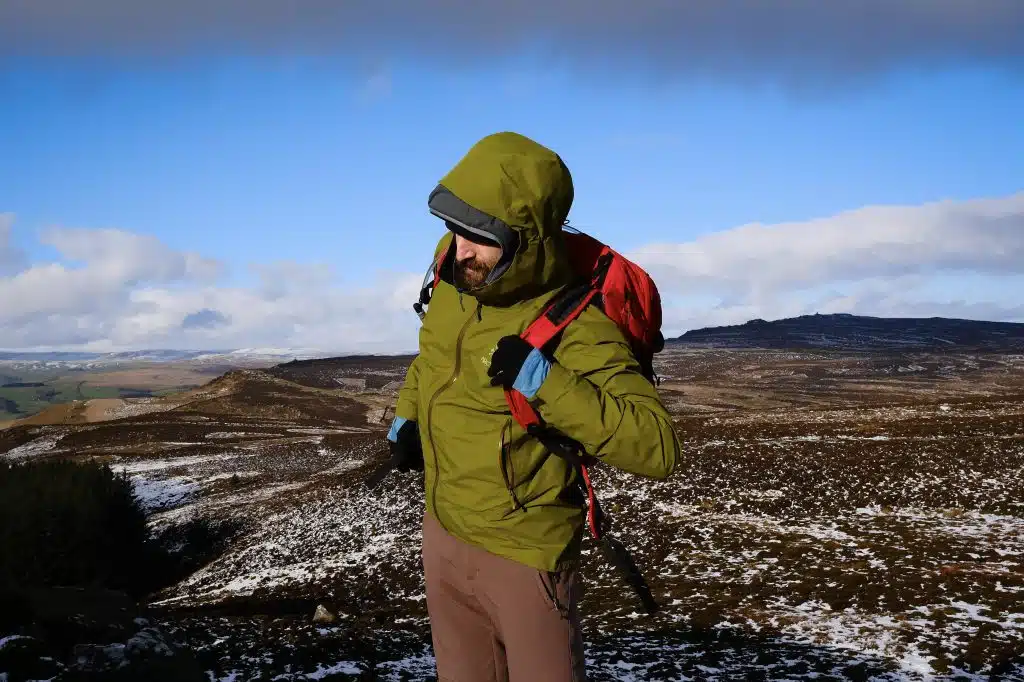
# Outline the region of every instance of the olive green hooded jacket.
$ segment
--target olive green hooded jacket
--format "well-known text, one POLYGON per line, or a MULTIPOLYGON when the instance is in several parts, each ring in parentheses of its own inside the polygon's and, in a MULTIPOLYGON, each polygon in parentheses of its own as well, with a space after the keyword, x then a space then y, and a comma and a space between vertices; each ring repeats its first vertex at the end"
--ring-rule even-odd
MULTIPOLYGON (((427 509, 452 535, 491 552, 542 570, 557 571, 577 557, 583 524, 582 506, 568 493, 577 475, 561 458, 550 453, 512 419, 502 388, 491 386, 488 371, 491 355, 501 337, 521 333, 542 311, 547 300, 572 278, 561 233, 573 199, 572 178, 559 156, 520 134, 499 133, 480 140, 441 181, 431 198, 431 211, 443 218, 493 232, 511 228, 518 236, 518 246, 507 268, 497 278, 469 292, 456 291, 448 266, 434 291, 420 331, 419 352, 409 368, 396 408, 396 416, 417 422, 423 448, 427 509)), ((552 367, 532 403, 546 423, 584 445, 587 453, 612 466, 647 477, 665 478, 675 469, 680 447, 669 415, 652 384, 644 378, 618 327, 593 305, 568 327, 553 354, 552 367)), ((449 232, 441 239, 435 255, 442 254, 453 237, 449 232)))

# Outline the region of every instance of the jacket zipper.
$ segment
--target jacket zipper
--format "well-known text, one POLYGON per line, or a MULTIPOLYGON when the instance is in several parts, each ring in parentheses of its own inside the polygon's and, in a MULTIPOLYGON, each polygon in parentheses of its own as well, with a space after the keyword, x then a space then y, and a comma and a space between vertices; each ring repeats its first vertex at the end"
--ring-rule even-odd
MULTIPOLYGON (((439 515, 436 506, 436 493, 438 482, 440 476, 437 453, 432 436, 433 426, 432 412, 436 400, 442 392, 450 387, 458 377, 461 367, 462 345, 465 333, 476 316, 471 314, 462 326, 457 338, 455 364, 453 371, 448 380, 435 391, 428 402, 427 419, 427 435, 433 457, 435 476, 431 491, 430 499, 434 505, 436 519, 439 515)), ((444 527, 443 523, 438 517, 438 522, 444 527)))

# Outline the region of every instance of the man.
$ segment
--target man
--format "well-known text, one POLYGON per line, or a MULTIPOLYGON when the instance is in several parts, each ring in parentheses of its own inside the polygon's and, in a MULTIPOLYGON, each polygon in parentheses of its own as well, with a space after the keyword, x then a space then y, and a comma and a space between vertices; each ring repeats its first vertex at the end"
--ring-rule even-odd
POLYGON ((574 197, 571 175, 558 155, 524 136, 501 132, 478 141, 430 194, 429 209, 449 228, 435 254, 448 252, 420 332, 419 353, 408 370, 389 436, 394 456, 412 466, 421 460, 425 469, 426 509, 423 525, 423 554, 428 606, 439 681, 573 682, 585 679, 582 639, 577 608, 579 593, 578 563, 583 523, 582 507, 572 494, 576 472, 562 459, 550 453, 512 418, 502 389, 514 388, 525 394, 547 424, 582 444, 588 454, 610 465, 655 479, 669 476, 676 464, 680 449, 669 414, 638 365, 617 326, 593 305, 567 328, 551 358, 534 349, 518 336, 542 311, 552 295, 572 280, 561 231, 574 197))

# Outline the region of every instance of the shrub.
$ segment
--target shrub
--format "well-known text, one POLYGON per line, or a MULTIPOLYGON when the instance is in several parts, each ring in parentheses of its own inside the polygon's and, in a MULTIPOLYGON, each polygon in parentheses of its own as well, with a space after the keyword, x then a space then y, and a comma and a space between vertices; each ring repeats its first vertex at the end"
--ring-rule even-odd
POLYGON ((157 550, 149 540, 145 514, 134 497, 131 483, 126 476, 117 474, 106 465, 89 462, 81 463, 63 460, 15 464, 0 462, 0 564, 0 591, 31 587, 76 586, 115 589, 138 595, 145 591, 149 569, 157 558, 157 550))

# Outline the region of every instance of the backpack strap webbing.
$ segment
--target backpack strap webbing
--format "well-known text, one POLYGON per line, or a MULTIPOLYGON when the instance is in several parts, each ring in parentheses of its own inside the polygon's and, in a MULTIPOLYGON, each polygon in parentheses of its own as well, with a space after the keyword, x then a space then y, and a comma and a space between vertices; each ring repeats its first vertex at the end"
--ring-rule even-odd
POLYGON ((611 520, 603 511, 594 491, 587 466, 588 457, 579 443, 550 428, 534 426, 529 429, 529 433, 538 439, 549 451, 565 460, 580 473, 587 496, 587 518, 592 536, 600 543, 607 559, 620 573, 639 598, 647 614, 654 614, 659 608, 643 575, 637 566, 628 549, 610 533, 611 520))
MULTIPOLYGON (((592 537, 601 544, 608 559, 620 572, 639 597, 647 614, 654 614, 658 607, 645 580, 625 546, 608 533, 610 522, 604 513, 592 485, 587 463, 595 461, 586 454, 582 445, 545 425, 537 412, 522 393, 513 389, 507 389, 505 396, 513 417, 530 435, 536 438, 551 452, 567 461, 580 475, 587 501, 587 524, 592 537)), ((553 340, 593 302, 600 292, 604 277, 611 261, 611 254, 600 257, 591 280, 562 290, 535 321, 520 335, 535 348, 544 349, 553 340)))
MULTIPOLYGON (((543 350, 573 321, 589 306, 599 294, 612 259, 611 253, 606 253, 599 258, 590 279, 565 288, 555 295, 541 315, 525 329, 521 336, 535 348, 543 350)), ((533 426, 542 424, 540 417, 522 394, 513 389, 505 390, 506 398, 513 416, 523 428, 528 430, 533 426)))

